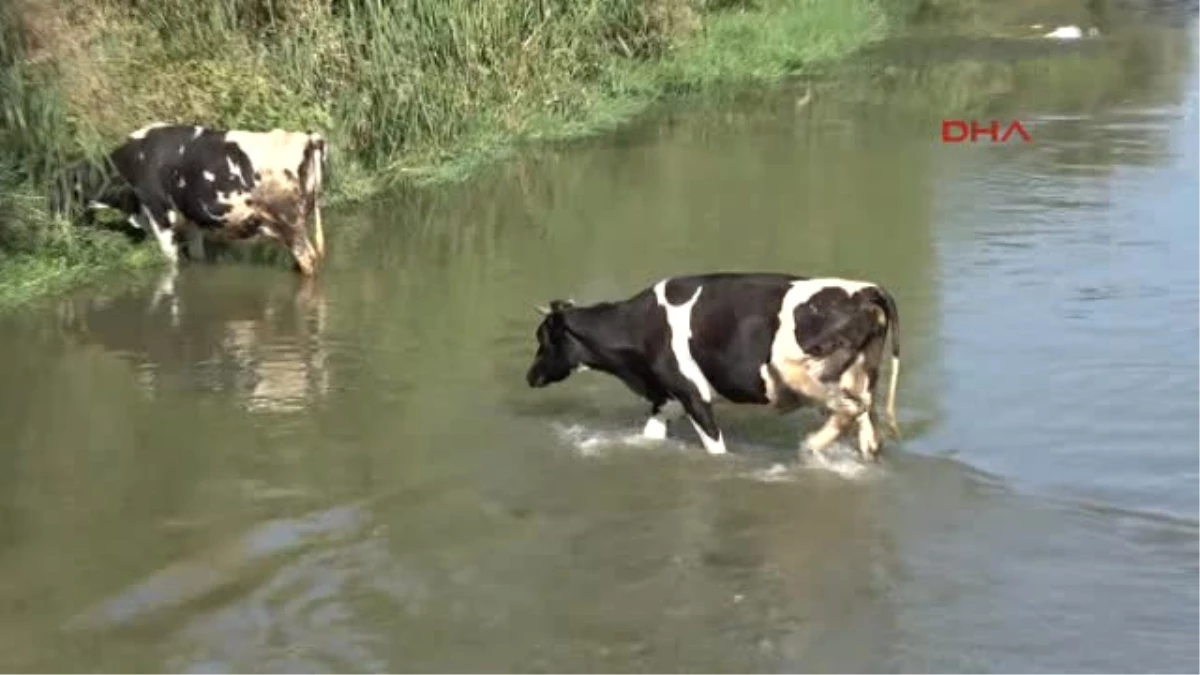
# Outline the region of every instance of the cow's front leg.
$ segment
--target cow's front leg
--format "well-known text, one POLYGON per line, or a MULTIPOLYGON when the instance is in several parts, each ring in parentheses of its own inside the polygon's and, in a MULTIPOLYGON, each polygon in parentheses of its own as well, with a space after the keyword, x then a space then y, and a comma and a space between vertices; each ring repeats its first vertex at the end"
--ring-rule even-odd
POLYGON ((168 208, 154 207, 147 205, 142 205, 142 215, 147 224, 147 228, 156 238, 164 255, 172 265, 178 264, 178 249, 174 240, 174 233, 171 224, 173 211, 168 208))
POLYGON ((314 227, 314 246, 318 257, 323 259, 325 256, 325 241, 321 211, 320 207, 318 204, 314 209, 313 217, 314 227))
POLYGON ((683 413, 682 407, 677 401, 668 400, 663 403, 652 403, 651 414, 643 429, 643 436, 649 439, 661 441, 667 439, 669 423, 683 413))
POLYGON ((859 399, 849 392, 841 391, 825 403, 832 413, 822 427, 808 436, 805 441, 805 445, 816 455, 821 456, 824 449, 839 438, 847 427, 867 411, 859 399))
POLYGON ((188 254, 189 259, 194 262, 206 261, 206 257, 203 231, 195 224, 189 221, 184 225, 188 254))
POLYGON ((727 453, 722 432, 716 423, 711 403, 702 399, 698 394, 688 394, 677 397, 697 432, 707 452, 711 455, 723 455, 727 453))

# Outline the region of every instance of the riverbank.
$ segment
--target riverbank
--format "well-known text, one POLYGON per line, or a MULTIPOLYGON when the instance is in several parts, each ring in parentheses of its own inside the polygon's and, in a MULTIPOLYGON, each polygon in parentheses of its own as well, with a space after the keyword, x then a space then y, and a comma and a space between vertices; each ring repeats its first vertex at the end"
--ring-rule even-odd
POLYGON ((578 138, 614 128, 660 100, 728 86, 765 84, 841 58, 882 37, 918 4, 907 0, 601 0, 588 3, 450 0, 391 4, 305 0, 274 4, 244 0, 210 3, 164 0, 147 10, 116 1, 22 0, 0 13, 0 85, 6 89, 0 107, 0 307, 11 307, 117 270, 161 264, 148 246, 133 246, 117 235, 73 228, 48 216, 41 200, 58 169, 85 153, 96 155, 148 121, 167 120, 241 128, 318 128, 329 134, 336 156, 329 203, 356 201, 399 185, 459 180, 528 141, 578 138))

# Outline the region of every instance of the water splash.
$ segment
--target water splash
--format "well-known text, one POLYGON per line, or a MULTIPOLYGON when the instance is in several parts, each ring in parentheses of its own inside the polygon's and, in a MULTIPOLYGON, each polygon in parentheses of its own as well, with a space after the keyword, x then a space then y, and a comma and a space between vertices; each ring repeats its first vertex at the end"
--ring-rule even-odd
POLYGON ((643 449, 668 447, 683 450, 683 443, 675 439, 659 440, 647 438, 637 431, 629 429, 600 429, 577 423, 575 424, 555 424, 555 431, 561 440, 581 456, 587 457, 604 456, 623 449, 637 448, 643 449))

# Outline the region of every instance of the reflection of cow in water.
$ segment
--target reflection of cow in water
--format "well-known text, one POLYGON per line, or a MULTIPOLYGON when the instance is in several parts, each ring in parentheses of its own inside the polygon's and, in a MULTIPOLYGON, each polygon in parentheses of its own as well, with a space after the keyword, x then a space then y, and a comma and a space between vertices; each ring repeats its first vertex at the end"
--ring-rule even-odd
POLYGON ((322 340, 326 329, 326 304, 314 283, 289 278, 266 283, 254 270, 231 271, 215 280, 181 274, 174 283, 168 303, 145 289, 109 298, 87 297, 65 300, 60 307, 61 324, 91 342, 97 343, 134 362, 142 385, 150 392, 184 389, 232 393, 247 409, 276 412, 295 412, 326 393, 329 377, 322 340), (237 283, 244 272, 246 283, 237 283))

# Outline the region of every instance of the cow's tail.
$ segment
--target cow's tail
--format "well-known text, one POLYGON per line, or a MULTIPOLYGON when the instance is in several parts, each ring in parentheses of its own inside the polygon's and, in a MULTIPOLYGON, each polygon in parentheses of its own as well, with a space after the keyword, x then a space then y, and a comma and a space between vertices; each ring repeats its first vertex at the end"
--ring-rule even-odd
POLYGON ((888 334, 891 344, 891 363, 886 410, 889 424, 894 435, 898 438, 900 434, 895 410, 900 364, 899 318, 898 311, 894 298, 886 289, 879 287, 881 303, 888 325, 888 334))

